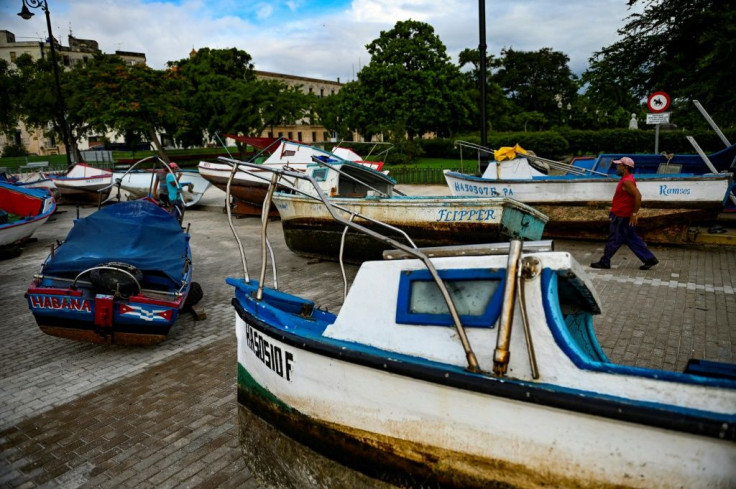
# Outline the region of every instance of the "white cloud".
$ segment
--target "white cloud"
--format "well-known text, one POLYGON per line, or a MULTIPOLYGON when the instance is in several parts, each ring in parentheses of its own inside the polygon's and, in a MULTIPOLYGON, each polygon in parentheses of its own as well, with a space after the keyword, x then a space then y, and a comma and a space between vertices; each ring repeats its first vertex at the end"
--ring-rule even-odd
MULTIPOLYGON (((179 3, 151 2, 144 0, 54 0, 50 6, 54 35, 65 44, 70 27, 76 37, 97 40, 105 53, 119 50, 145 52, 149 66, 158 69, 165 67, 166 62, 187 57, 192 48, 239 48, 250 54, 257 69, 318 78, 349 80, 370 61, 365 46, 400 20, 414 19, 432 25, 455 63, 460 50, 479 47, 478 1, 471 0, 353 0, 341 7, 322 7, 319 1, 288 0, 254 4, 231 1, 186 0, 179 3)), ((565 3, 554 0, 495 0, 486 4, 487 51, 496 56, 504 46, 520 50, 535 50, 548 47, 568 54, 573 71, 582 72, 593 52, 613 43, 627 13, 625 0, 569 0, 565 3)), ((0 2, 0 29, 8 29, 19 37, 46 38, 43 15, 37 15, 30 21, 24 21, 16 15, 19 6, 8 5, 15 2, 0 2)))

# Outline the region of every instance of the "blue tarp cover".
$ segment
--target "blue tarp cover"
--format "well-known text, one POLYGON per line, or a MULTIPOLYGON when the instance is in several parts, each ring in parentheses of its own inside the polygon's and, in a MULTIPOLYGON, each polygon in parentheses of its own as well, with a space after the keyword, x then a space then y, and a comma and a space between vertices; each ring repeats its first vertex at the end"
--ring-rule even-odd
POLYGON ((148 272, 159 271, 169 278, 174 286, 181 283, 185 260, 188 256, 188 246, 187 239, 176 218, 153 203, 144 200, 116 203, 97 211, 86 218, 78 219, 62 245, 44 267, 43 274, 61 276, 78 273, 89 268, 113 261, 133 265, 144 273, 148 272))

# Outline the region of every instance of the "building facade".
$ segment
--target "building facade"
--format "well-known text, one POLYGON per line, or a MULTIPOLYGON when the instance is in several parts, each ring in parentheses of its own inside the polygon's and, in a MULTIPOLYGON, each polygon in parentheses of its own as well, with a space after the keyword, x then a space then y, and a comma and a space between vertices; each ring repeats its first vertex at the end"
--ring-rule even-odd
MULTIPOLYGON (((29 132, 20 120, 15 133, 9 137, 0 133, 0 155, 7 145, 23 145, 30 154, 42 155, 61 154, 65 153, 63 142, 44 135, 43 131, 34 130, 29 132)), ((268 128, 259 136, 264 137, 282 137, 308 144, 317 144, 335 140, 334 135, 329 133, 322 125, 317 124, 309 117, 287 124, 268 128)), ((311 93, 323 98, 339 92, 343 85, 339 79, 333 81, 261 71, 255 71, 256 77, 263 80, 277 81, 291 87, 299 86, 304 93, 311 93)), ((12 32, 0 29, 0 58, 12 64, 23 54, 29 54, 34 60, 43 59, 51 55, 49 41, 18 41, 12 32)), ((85 63, 96 54, 101 52, 97 41, 76 38, 70 34, 68 38, 68 47, 56 42, 54 48, 65 69, 71 69, 79 63, 85 63)), ((78 142, 79 150, 85 150, 100 145, 104 141, 119 142, 113 134, 103 135, 90 134, 78 142)), ((146 63, 146 54, 126 51, 115 51, 114 55, 118 56, 130 64, 146 63)), ((174 147, 170 137, 161 133, 161 139, 167 147, 174 147)), ((192 50, 190 56, 196 55, 196 50, 192 50)))
MULTIPOLYGON (((45 155, 64 154, 66 150, 62 141, 46 136, 42 130, 28 130, 23 122, 19 121, 14 134, 8 137, 4 134, 0 134, 0 155, 4 149, 6 145, 23 145, 30 154, 45 155)), ((12 64, 23 54, 29 54, 34 61, 51 57, 49 39, 34 41, 17 41, 15 36, 12 32, 5 30, 0 30, 0 58, 12 64)), ((79 63, 86 63, 96 54, 101 52, 97 41, 77 38, 69 34, 67 47, 55 40, 54 48, 59 60, 66 69, 71 69, 79 63)), ((117 51, 113 54, 118 56, 129 64, 146 64, 146 54, 126 51, 117 51)), ((95 145, 96 137, 92 135, 79 143, 80 151, 95 145)))

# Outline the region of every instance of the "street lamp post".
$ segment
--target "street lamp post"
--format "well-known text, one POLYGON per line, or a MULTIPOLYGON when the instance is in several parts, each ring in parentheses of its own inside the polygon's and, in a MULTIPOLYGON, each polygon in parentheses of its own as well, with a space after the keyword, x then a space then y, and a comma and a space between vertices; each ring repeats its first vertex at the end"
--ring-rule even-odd
POLYGON ((18 15, 25 20, 29 20, 34 15, 28 8, 42 8, 45 14, 49 38, 52 66, 57 94, 57 101, 60 118, 61 131, 66 153, 67 160, 67 164, 73 163, 70 153, 70 142, 68 128, 66 123, 65 110, 65 105, 60 83, 56 54, 48 4, 47 0, 22 0, 22 10, 18 15))

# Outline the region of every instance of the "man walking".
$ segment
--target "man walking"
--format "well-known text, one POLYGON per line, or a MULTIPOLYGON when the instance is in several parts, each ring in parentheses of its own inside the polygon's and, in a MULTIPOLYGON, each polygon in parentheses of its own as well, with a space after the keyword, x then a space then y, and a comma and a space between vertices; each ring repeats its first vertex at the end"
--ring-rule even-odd
POLYGON ((637 233, 635 228, 638 219, 637 215, 641 204, 641 195, 637 188, 633 174, 634 162, 630 157, 623 157, 612 162, 617 165, 617 175, 621 176, 613 197, 611 210, 609 215, 610 221, 610 228, 603 255, 598 262, 591 263, 591 267, 601 269, 610 269, 610 259, 622 245, 626 244, 643 263, 640 270, 647 270, 658 264, 658 260, 637 233))

